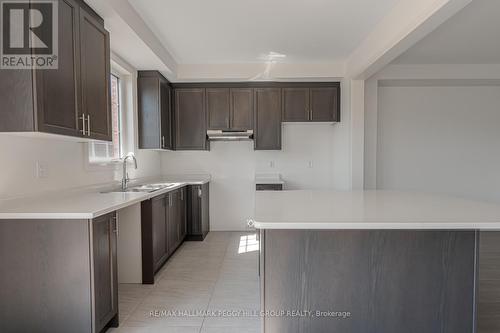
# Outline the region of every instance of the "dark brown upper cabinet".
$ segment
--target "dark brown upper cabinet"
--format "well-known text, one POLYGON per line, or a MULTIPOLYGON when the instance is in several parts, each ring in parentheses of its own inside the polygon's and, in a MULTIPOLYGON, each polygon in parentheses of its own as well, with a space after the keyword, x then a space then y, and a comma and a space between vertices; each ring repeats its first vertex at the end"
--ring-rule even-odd
POLYGON ((208 129, 217 130, 225 130, 230 128, 230 89, 226 88, 206 88, 206 105, 208 120, 208 129))
POLYGON ((82 1, 68 0, 59 0, 58 5, 58 69, 17 70, 0 70, 0 132, 39 132, 91 139, 111 141, 111 115, 109 83, 110 64, 109 35, 104 29, 104 21, 82 1))
POLYGON ((80 13, 80 27, 81 61, 82 115, 87 117, 86 125, 87 129, 86 135, 93 139, 111 141, 112 139, 110 84, 110 57, 109 34, 95 17, 82 10, 80 13))
POLYGON ((309 107, 310 94, 309 93, 309 88, 283 88, 282 92, 283 98, 283 121, 295 121, 299 122, 308 121, 310 116, 309 107))
POLYGON ((340 82, 239 82, 237 83, 173 83, 175 112, 174 116, 175 150, 209 150, 209 145, 206 136, 206 129, 215 130, 254 130, 254 150, 281 150, 281 122, 340 122, 340 82), (201 121, 206 114, 205 123, 201 121))
POLYGON ((281 150, 281 88, 255 88, 255 118, 254 141, 254 146, 255 150, 281 150))
POLYGON ((254 90, 251 88, 230 88, 231 104, 231 114, 230 112, 231 129, 238 130, 249 130, 253 129, 254 101, 254 96, 253 98, 254 90))
POLYGON ((163 75, 156 71, 138 71, 138 117, 139 139, 139 148, 144 149, 165 149, 169 150, 173 149, 172 134, 172 104, 171 106, 172 91, 169 83, 163 75))
POLYGON ((310 89, 310 121, 324 121, 328 122, 333 121, 333 122, 340 121, 339 89, 334 87, 318 87, 310 89))
POLYGON ((340 120, 339 87, 323 87, 322 86, 309 88, 305 87, 289 88, 283 88, 283 121, 288 122, 335 122, 340 120))
POLYGON ((209 148, 206 133, 207 128, 206 105, 206 92, 204 88, 182 88, 180 89, 175 89, 175 146, 176 150, 208 150, 209 148))
POLYGON ((249 88, 206 88, 206 104, 208 120, 208 129, 215 130, 248 130, 253 128, 253 89, 249 88))
POLYGON ((80 8, 77 2, 70 0, 59 1, 58 8, 59 21, 58 26, 58 69, 50 70, 35 70, 37 94, 40 97, 36 100, 38 111, 38 130, 42 132, 73 136, 80 136, 83 132, 82 123, 78 121, 79 113, 81 109, 80 88, 80 8))

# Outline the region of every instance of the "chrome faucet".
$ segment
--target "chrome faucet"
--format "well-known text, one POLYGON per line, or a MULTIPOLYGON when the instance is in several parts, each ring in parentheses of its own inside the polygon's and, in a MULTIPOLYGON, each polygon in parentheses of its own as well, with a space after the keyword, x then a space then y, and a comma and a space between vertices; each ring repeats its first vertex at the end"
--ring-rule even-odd
POLYGON ((122 190, 125 191, 127 188, 129 180, 130 181, 127 170, 127 162, 129 158, 132 158, 134 162, 135 169, 137 169, 137 161, 135 156, 134 153, 130 152, 124 157, 123 162, 123 175, 121 185, 122 190))

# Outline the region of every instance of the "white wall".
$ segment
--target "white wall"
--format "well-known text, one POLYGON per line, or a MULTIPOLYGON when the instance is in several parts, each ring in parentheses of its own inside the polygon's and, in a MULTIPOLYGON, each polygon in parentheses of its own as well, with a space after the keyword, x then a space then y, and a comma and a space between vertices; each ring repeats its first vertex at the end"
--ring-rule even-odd
MULTIPOLYGON (((0 154, 1 158, 0 173, 0 199, 55 190, 105 183, 115 180, 121 179, 121 170, 118 166, 102 167, 98 166, 94 167, 88 165, 86 161, 86 151, 84 143, 70 142, 58 139, 29 138, 3 134, 0 137, 0 154), (46 169, 46 178, 37 178, 35 164, 39 160, 46 169)), ((130 170, 130 177, 145 177, 159 174, 160 159, 158 153, 139 151, 138 158, 139 170, 130 170)))
POLYGON ((247 218, 253 217, 255 188, 254 181, 255 173, 280 173, 285 180, 287 189, 348 189, 350 185, 349 142, 348 125, 344 123, 334 124, 296 124, 288 123, 283 125, 282 151, 253 151, 253 141, 237 142, 212 142, 210 152, 162 152, 162 170, 164 174, 195 173, 208 173, 212 176, 210 200, 211 230, 244 230, 247 218), (274 168, 269 165, 274 161, 274 168), (312 161, 312 169, 308 166, 312 161))
POLYGON ((500 201, 500 132, 498 128, 500 121, 500 86, 480 86, 476 80, 472 86, 467 86, 468 80, 456 81, 449 86, 436 86, 399 82, 397 86, 382 86, 378 88, 377 144, 376 161, 376 186, 380 189, 414 190, 443 193, 487 200, 500 201))

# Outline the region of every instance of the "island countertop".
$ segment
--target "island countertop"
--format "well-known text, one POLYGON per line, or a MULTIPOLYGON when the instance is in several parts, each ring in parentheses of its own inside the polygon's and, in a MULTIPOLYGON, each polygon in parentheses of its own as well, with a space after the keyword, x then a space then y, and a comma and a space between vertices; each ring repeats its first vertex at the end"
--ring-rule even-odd
POLYGON ((467 229, 500 230, 500 204, 470 200, 456 197, 415 192, 405 192, 378 190, 366 191, 297 190, 292 191, 268 191, 256 192, 254 226, 259 229, 467 229))

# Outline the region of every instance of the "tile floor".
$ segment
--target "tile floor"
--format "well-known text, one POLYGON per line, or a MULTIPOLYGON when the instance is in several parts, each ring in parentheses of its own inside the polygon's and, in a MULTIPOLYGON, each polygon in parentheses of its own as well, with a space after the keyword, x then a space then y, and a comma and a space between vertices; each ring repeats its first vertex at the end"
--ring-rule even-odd
POLYGON ((108 332, 129 333, 152 333, 156 332, 169 333, 224 333, 228 332, 251 333, 260 332, 260 318, 250 316, 219 316, 196 312, 200 311, 211 313, 215 310, 259 311, 260 306, 258 267, 258 246, 254 233, 230 232, 210 232, 204 242, 185 242, 165 265, 157 275, 155 285, 123 284, 119 286, 120 328, 108 329, 108 332), (190 312, 190 316, 172 316, 173 310, 190 312))

